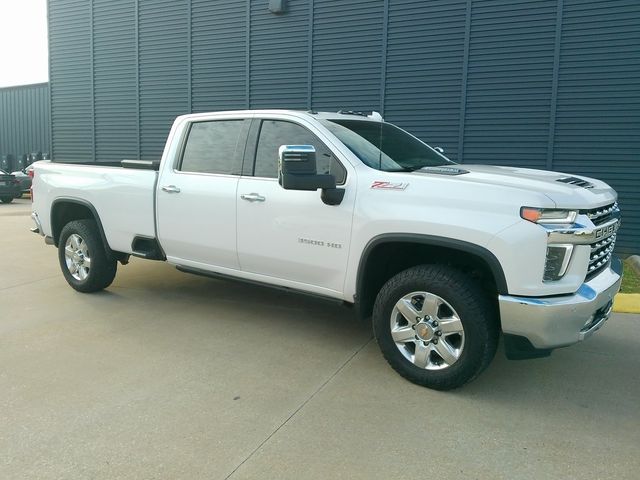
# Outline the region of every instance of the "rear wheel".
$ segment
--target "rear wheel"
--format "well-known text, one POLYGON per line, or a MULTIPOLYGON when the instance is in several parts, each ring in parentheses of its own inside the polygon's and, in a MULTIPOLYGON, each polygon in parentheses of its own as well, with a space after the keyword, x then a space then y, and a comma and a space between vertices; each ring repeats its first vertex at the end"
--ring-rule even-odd
POLYGON ((2 196, 4 197, 0 197, 0 201, 2 201, 2 203, 11 203, 13 201, 14 197, 6 196, 2 196))
POLYGON ((401 375, 416 384, 439 390, 447 390, 459 387, 475 378, 488 366, 496 352, 499 331, 497 319, 485 294, 474 281, 463 273, 447 266, 433 265, 423 265, 408 269, 391 278, 379 292, 374 308, 373 319, 374 333, 383 354, 390 365, 401 375))
POLYGON ((108 257, 95 220, 77 220, 68 223, 62 230, 58 245, 59 261, 64 276, 71 287, 78 291, 86 293, 99 291, 109 286, 114 279, 117 269, 117 264, 116 260, 108 257))

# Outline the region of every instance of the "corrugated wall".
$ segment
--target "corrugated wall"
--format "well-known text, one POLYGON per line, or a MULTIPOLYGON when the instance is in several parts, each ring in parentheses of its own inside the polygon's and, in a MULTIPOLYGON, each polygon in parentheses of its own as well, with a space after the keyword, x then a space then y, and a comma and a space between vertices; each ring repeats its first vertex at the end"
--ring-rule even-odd
POLYGON ((379 110, 389 119, 433 144, 444 147, 451 158, 464 163, 488 163, 551 169, 600 177, 618 189, 626 220, 618 245, 621 252, 640 251, 640 50, 640 3, 633 0, 288 0, 286 14, 270 14, 267 0, 230 0, 222 3, 205 0, 49 0, 53 142, 54 159, 108 161, 125 157, 158 158, 173 117, 182 113, 241 108, 293 108, 379 110))
MULTIPOLYGON (((49 141, 49 100, 48 83, 4 88, 0 88, 0 159, 10 154, 17 159, 23 155, 36 152, 49 153, 50 148, 49 141)), ((8 169, 14 166, 7 166, 8 169)))

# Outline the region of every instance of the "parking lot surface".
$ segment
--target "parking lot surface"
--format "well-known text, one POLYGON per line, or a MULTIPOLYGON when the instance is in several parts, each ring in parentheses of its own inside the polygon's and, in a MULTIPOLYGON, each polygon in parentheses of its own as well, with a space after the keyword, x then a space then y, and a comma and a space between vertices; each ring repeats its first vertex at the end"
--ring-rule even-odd
POLYGON ((29 232, 30 201, 23 198, 0 209, 0 478, 5 479, 201 479, 401 478, 476 479, 639 479, 640 470, 640 315, 614 315, 601 331, 582 344, 554 352, 551 358, 510 363, 500 351, 489 369, 474 382, 454 392, 436 392, 412 385, 393 372, 379 353, 369 327, 356 321, 348 309, 324 301, 243 284, 181 274, 168 264, 135 259, 120 270, 113 285, 101 294, 80 294, 68 287, 59 270, 56 250, 29 232))

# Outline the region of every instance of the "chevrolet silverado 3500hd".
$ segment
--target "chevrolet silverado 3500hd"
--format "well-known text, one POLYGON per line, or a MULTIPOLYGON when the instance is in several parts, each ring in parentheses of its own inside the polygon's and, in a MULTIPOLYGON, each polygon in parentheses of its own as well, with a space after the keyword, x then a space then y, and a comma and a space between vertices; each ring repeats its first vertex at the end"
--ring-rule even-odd
POLYGON ((169 262, 182 271, 245 280, 333 298, 354 305, 359 317, 372 319, 374 333, 383 354, 394 370, 416 384, 443 390, 458 387, 479 375, 493 359, 501 332, 508 358, 530 358, 548 355, 551 350, 586 339, 608 319, 621 279, 621 262, 612 255, 620 217, 615 191, 602 181, 554 172, 495 166, 456 164, 412 135, 372 114, 259 110, 193 114, 177 117, 171 130, 160 162, 127 159, 116 165, 86 165, 44 161, 36 164, 33 185, 33 230, 58 248, 61 269, 69 285, 80 292, 95 292, 111 285, 119 262, 125 265, 130 255, 169 262))

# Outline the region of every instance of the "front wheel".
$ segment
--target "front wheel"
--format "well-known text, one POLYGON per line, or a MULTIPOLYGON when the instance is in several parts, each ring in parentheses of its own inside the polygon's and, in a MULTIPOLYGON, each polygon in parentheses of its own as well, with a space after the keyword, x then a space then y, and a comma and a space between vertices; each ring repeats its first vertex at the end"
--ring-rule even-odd
POLYGON ((459 387, 477 377, 490 363, 496 353, 499 331, 498 322, 487 296, 472 279, 460 271, 441 265, 420 265, 401 272, 389 280, 380 291, 375 302, 373 317, 374 332, 382 353, 390 365, 401 375, 416 384, 439 390, 448 390, 459 387))
POLYGON ((80 292, 87 293, 99 291, 109 286, 115 277, 117 266, 116 260, 108 257, 95 220, 77 220, 69 222, 62 230, 58 245, 59 261, 64 277, 71 287, 80 292))
POLYGON ((2 203, 11 203, 13 201, 14 197, 4 196, 2 197, 0 197, 0 201, 2 201, 2 203))

